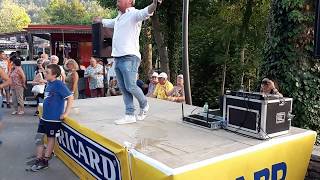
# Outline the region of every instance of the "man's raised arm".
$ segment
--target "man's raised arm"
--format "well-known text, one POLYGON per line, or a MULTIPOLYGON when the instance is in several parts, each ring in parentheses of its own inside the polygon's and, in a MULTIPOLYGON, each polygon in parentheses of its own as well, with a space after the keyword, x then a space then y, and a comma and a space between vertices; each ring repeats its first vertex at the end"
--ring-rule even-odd
POLYGON ((114 28, 115 20, 116 19, 103 19, 100 17, 95 17, 93 20, 94 23, 102 23, 103 25, 103 27, 112 28, 114 28))
POLYGON ((162 0, 153 0, 153 3, 152 3, 148 6, 145 8, 138 11, 137 11, 136 15, 136 19, 137 21, 141 21, 145 20, 151 16, 152 16, 158 5, 162 3, 162 0))
POLYGON ((157 5, 162 3, 162 0, 153 0, 153 3, 148 6, 148 13, 151 14, 156 10, 157 6, 157 5))

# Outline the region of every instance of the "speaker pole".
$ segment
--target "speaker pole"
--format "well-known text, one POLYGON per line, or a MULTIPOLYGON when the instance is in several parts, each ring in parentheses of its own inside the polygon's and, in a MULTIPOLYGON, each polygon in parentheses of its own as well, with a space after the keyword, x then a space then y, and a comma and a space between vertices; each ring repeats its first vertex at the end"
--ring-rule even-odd
POLYGON ((184 82, 184 86, 186 103, 190 105, 192 105, 192 101, 191 88, 190 82, 189 65, 188 43, 188 25, 189 7, 189 0, 184 0, 183 3, 183 28, 182 26, 183 32, 183 66, 184 82))

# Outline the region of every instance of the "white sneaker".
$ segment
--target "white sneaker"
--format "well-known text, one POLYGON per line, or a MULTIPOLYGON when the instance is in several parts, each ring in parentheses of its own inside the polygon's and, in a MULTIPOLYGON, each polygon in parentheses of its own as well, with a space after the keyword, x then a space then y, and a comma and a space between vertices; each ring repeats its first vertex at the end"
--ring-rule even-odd
POLYGON ((115 121, 115 124, 118 125, 126 124, 135 123, 136 121, 136 117, 133 115, 125 115, 125 117, 121 119, 115 121))
POLYGON ((147 115, 147 111, 148 112, 150 108, 149 104, 147 104, 145 108, 141 109, 140 108, 140 112, 137 116, 137 120, 141 121, 145 119, 147 115))

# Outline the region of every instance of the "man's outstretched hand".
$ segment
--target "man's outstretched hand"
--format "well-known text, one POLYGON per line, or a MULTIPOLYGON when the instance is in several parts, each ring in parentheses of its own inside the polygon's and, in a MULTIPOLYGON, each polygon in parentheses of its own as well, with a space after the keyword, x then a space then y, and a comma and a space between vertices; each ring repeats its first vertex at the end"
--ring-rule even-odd
POLYGON ((100 17, 94 17, 93 19, 93 23, 101 23, 102 22, 102 18, 100 17))
POLYGON ((153 2, 150 6, 149 4, 148 10, 149 14, 153 13, 156 9, 158 5, 160 5, 161 4, 163 0, 153 0, 153 2))
POLYGON ((162 3, 162 0, 153 0, 153 4, 158 5, 162 3))

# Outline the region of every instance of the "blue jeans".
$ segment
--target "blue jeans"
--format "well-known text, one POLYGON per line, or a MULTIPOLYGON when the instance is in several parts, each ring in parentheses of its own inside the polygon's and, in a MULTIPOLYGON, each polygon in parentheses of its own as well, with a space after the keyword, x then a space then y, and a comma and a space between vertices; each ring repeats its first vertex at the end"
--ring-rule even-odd
POLYGON ((147 105, 147 100, 141 89, 137 86, 137 75, 141 60, 136 56, 132 55, 126 55, 128 56, 116 57, 115 60, 115 68, 116 76, 118 83, 118 85, 123 95, 123 99, 126 107, 126 115, 134 115, 135 108, 134 106, 133 99, 133 95, 138 101, 141 109, 146 107, 147 105))

